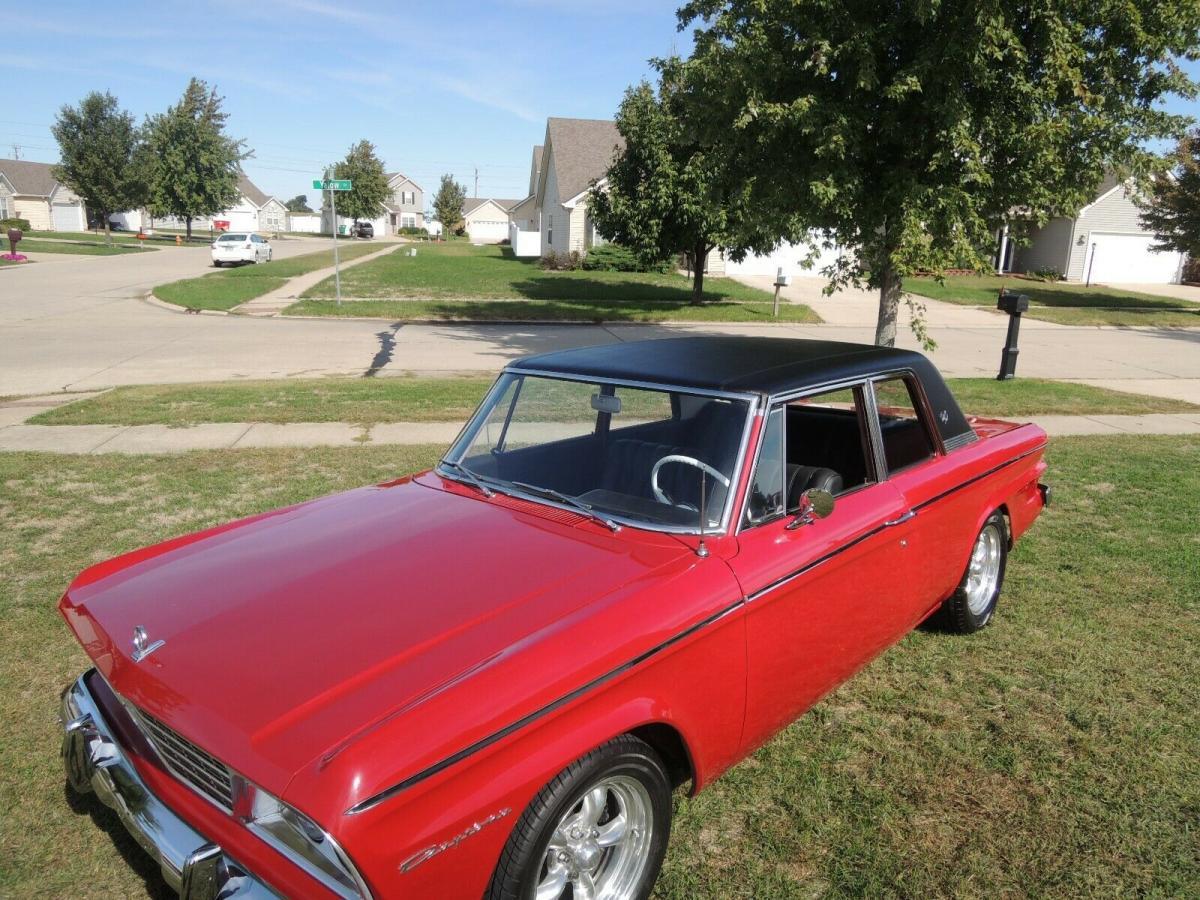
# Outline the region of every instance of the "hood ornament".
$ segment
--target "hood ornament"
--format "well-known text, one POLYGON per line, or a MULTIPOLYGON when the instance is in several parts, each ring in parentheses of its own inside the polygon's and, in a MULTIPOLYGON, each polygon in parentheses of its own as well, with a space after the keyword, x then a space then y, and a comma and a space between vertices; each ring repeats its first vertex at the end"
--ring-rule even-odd
POLYGON ((152 643, 149 640, 147 632, 144 626, 138 625, 134 627, 132 643, 134 650, 132 654, 132 658, 134 662, 139 662, 146 657, 165 644, 165 640, 157 640, 152 643))

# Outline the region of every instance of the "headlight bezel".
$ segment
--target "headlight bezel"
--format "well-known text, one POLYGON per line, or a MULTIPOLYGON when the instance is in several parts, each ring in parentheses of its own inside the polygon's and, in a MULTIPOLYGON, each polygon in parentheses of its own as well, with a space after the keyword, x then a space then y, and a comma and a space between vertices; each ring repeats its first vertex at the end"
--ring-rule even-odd
POLYGON ((245 793, 247 801, 242 819, 247 829, 328 888, 348 900, 371 900, 372 895, 356 866, 338 842, 323 828, 308 816, 256 785, 235 775, 245 793))

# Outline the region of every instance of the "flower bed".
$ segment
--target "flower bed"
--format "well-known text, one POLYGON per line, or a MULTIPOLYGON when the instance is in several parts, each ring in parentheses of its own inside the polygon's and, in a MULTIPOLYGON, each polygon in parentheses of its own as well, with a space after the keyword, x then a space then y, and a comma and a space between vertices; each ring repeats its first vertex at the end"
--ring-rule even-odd
POLYGON ((0 260, 11 262, 20 262, 27 261, 28 257, 22 254, 16 253, 6 253, 4 254, 0 254, 0 260))

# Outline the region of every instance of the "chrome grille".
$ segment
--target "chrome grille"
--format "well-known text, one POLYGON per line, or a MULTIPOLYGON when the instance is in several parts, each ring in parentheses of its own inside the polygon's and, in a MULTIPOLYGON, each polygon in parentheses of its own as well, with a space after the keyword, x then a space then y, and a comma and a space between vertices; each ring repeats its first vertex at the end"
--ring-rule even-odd
POLYGON ((169 727, 144 711, 134 708, 133 712, 144 733, 171 773, 197 791, 228 811, 232 811, 233 803, 232 773, 224 764, 169 727))

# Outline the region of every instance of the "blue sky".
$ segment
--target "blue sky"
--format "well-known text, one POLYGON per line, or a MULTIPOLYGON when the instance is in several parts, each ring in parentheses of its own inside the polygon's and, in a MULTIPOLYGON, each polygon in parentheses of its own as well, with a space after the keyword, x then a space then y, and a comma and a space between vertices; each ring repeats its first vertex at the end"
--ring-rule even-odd
POLYGON ((350 143, 365 138, 375 143, 388 169, 408 173, 432 195, 441 174, 451 172, 473 192, 475 167, 479 170, 479 195, 519 198, 526 194, 530 148, 543 140, 546 116, 611 118, 626 86, 649 73, 648 58, 690 48, 688 38, 675 30, 675 0, 514 0, 370 3, 303 0, 183 3, 158 1, 150 3, 54 2, 5 8, 6 51, 0 55, 0 76, 6 85, 0 107, 0 156, 11 157, 16 143, 25 159, 56 162, 58 151, 48 128, 62 104, 76 102, 90 90, 107 90, 140 119, 175 102, 192 74, 216 84, 226 99, 230 134, 244 138, 256 154, 244 166, 262 190, 286 199, 306 189, 323 164, 343 157, 350 143))
MULTIPOLYGON (((176 101, 192 74, 215 84, 226 98, 230 134, 245 139, 255 155, 244 167, 260 188, 285 200, 306 189, 325 164, 341 158, 352 141, 373 140, 388 168, 410 174, 432 196, 441 174, 451 172, 472 192, 478 167, 480 196, 521 198, 526 193, 530 146, 543 140, 546 116, 611 118, 626 86, 649 74, 648 58, 690 50, 690 37, 675 30, 676 0, 415 0, 368 3, 331 0, 155 0, 151 2, 13 4, 2 13, 8 39, 0 64, 5 86, 0 106, 0 156, 10 156, 19 144, 22 158, 52 162, 58 157, 49 127, 61 105, 76 102, 90 90, 109 90, 139 119, 176 101)), ((1197 104, 1174 100, 1172 110, 1199 115, 1197 104)), ((1185 63, 1194 76, 1200 76, 1200 63, 1185 63)))

